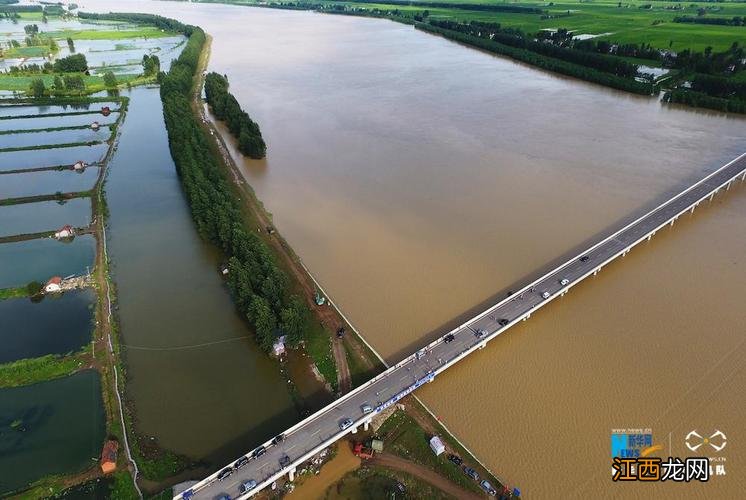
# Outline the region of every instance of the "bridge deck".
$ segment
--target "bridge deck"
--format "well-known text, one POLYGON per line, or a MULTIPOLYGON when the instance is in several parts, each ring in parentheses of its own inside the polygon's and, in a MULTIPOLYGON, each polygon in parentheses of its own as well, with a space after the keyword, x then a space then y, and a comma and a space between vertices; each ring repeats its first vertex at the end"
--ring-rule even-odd
POLYGON ((194 498, 212 499, 227 493, 232 498, 247 498, 268 485, 329 445, 368 421, 378 413, 425 383, 433 380, 436 375, 488 342, 553 299, 562 295, 570 288, 614 259, 627 253, 631 248, 697 205, 738 178, 746 179, 746 153, 706 177, 661 205, 515 293, 452 331, 453 341, 447 342, 440 338, 286 431, 284 441, 275 445, 265 442, 266 453, 259 458, 253 459, 223 480, 217 480, 215 473, 193 487, 194 498), (254 479, 259 485, 247 495, 239 496, 240 482, 254 479), (347 418, 353 419, 353 427, 341 431, 340 422, 347 418), (360 407, 367 404, 374 408, 372 413, 364 415, 360 407), (281 468, 280 459, 286 455, 291 460, 287 466, 281 468), (481 338, 476 334, 483 331, 481 338))

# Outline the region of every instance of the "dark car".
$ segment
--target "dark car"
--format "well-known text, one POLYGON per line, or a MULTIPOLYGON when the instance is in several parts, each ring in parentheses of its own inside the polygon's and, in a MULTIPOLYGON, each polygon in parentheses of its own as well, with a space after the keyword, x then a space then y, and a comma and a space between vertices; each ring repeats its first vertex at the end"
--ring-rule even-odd
POLYGON ((585 256, 580 257, 580 261, 583 262, 587 262, 589 260, 589 256, 587 255, 583 255, 585 256))
POLYGON ((449 454, 448 456, 448 460, 455 464, 455 465, 460 466, 462 465, 463 461, 459 456, 453 454, 449 454))
POLYGON ((463 472, 468 476, 474 480, 477 481, 479 480, 479 475, 473 468, 465 466, 463 468, 463 472))
POLYGON ((444 342, 447 343, 453 342, 455 338, 453 334, 449 334, 444 337, 444 342))
POLYGON ((249 463, 249 458, 245 456, 240 458, 234 463, 234 469, 238 469, 249 463))
POLYGON ((337 338, 343 338, 343 337, 346 332, 346 331, 345 327, 341 327, 337 330, 336 334, 337 338))
POLYGON ((498 321, 498 323, 500 326, 504 326, 508 325, 510 321, 508 319, 504 318, 500 318, 498 321))
POLYGON ((284 434, 280 434, 273 438, 272 443, 273 444, 275 445, 280 443, 283 442, 285 437, 284 434))
POLYGON ((253 458, 255 458, 255 459, 260 457, 266 452, 266 448, 264 446, 260 446, 260 447, 254 450, 253 454, 253 458))
POLYGON ((284 468, 288 466, 291 462, 290 458, 285 454, 284 454, 280 457, 279 462, 281 467, 284 468))
POLYGON ((217 478, 218 480, 222 480, 228 477, 233 473, 234 469, 231 467, 226 467, 218 473, 217 478))

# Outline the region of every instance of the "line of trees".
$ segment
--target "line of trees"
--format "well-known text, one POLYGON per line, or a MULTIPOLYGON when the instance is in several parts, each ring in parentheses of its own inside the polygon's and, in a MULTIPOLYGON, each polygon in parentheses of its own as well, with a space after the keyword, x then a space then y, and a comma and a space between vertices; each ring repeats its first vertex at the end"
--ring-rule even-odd
POLYGON ((644 95, 651 95, 655 88, 652 84, 640 82, 630 78, 626 78, 594 69, 533 52, 527 49, 509 46, 490 39, 444 28, 434 24, 422 23, 417 23, 416 28, 438 34, 450 39, 501 55, 547 70, 617 89, 644 95))
POLYGON ((680 16, 673 19, 674 23, 688 23, 695 24, 714 25, 737 26, 742 26, 746 25, 746 18, 739 16, 735 16, 731 18, 719 17, 712 17, 700 16, 696 17, 690 16, 680 16))
POLYGON ((624 78, 634 78, 638 72, 638 66, 620 58, 591 52, 576 50, 540 40, 535 40, 518 29, 510 28, 502 28, 499 23, 472 21, 468 23, 446 20, 432 20, 428 21, 432 26, 495 42, 512 47, 529 51, 538 54, 587 67, 624 78))
MULTIPOLYGON (((542 14, 546 11, 540 8, 507 4, 491 4, 469 3, 453 3, 433 1, 405 0, 355 0, 355 3, 365 3, 389 5, 453 9, 477 11, 502 12, 530 14, 542 14)), ((347 1, 345 0, 331 0, 334 1, 347 1)))
POLYGON ((240 105, 236 99, 228 90, 228 81, 225 76, 212 72, 205 76, 205 90, 206 98, 216 117, 220 120, 225 121, 232 135, 238 139, 239 149, 243 154, 256 159, 263 158, 266 154, 266 145, 262 137, 260 129, 257 123, 253 121, 247 113, 241 109, 240 105))
POLYGON ((711 96, 704 93, 686 89, 678 88, 665 93, 663 99, 666 102, 685 104, 691 106, 736 113, 746 113, 746 101, 716 97, 711 96))
POLYGON ((160 91, 171 153, 187 197, 195 224, 201 236, 219 247, 228 257, 228 284, 237 308, 253 325, 258 343, 265 351, 269 350, 279 335, 284 334, 291 345, 303 341, 310 317, 307 307, 301 298, 291 293, 287 276, 279 267, 268 245, 254 232, 245 227, 239 201, 233 192, 205 133, 191 108, 191 93, 201 51, 205 41, 205 34, 200 28, 186 25, 156 16, 136 15, 117 15, 116 20, 127 20, 164 26, 168 29, 184 33, 188 38, 185 48, 168 73, 159 72, 160 91))

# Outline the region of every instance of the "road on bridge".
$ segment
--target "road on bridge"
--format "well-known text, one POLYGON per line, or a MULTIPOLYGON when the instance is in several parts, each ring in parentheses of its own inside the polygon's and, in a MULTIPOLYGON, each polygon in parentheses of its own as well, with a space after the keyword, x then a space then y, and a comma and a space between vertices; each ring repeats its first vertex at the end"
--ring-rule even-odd
POLYGON ((617 257, 625 255, 634 245, 649 238, 657 231, 723 188, 739 176, 746 176, 746 153, 706 177, 671 199, 510 296, 372 379, 285 432, 283 441, 276 444, 265 443, 266 452, 258 458, 252 458, 252 452, 246 455, 251 460, 222 480, 217 480, 214 474, 194 487, 194 498, 213 499, 227 493, 232 498, 239 496, 239 486, 242 481, 253 480, 259 484, 247 497, 266 486, 344 435, 354 431, 381 411, 424 384, 432 381, 436 375, 477 349, 485 347, 486 343, 556 297, 561 296, 581 280, 595 273, 617 257), (352 419, 353 425, 342 430, 341 423, 347 419, 352 419), (372 412, 365 414, 362 408, 367 405, 373 408, 372 412))

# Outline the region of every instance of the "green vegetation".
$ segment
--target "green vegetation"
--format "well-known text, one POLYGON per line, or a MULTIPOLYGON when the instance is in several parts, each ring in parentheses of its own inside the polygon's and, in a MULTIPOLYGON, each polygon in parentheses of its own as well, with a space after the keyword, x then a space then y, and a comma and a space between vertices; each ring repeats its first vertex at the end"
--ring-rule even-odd
POLYGON ((389 470, 381 467, 364 466, 347 474, 337 483, 329 488, 323 498, 327 500, 357 499, 362 500, 377 500, 391 498, 409 498, 417 500, 444 500, 452 498, 429 484, 403 472, 389 470), (402 494, 396 483, 404 484, 406 494, 402 494))
POLYGON ((317 368, 326 381, 331 385, 334 390, 338 390, 337 383, 337 369, 332 350, 332 339, 329 334, 320 323, 314 321, 313 324, 309 325, 306 334, 305 347, 307 352, 312 359, 317 368))
POLYGON ((433 470, 468 490, 481 491, 477 484, 463 473, 460 468, 447 460, 446 453, 436 457, 429 445, 429 440, 432 436, 428 435, 423 428, 419 426, 415 420, 403 411, 399 410, 389 417, 378 430, 378 434, 383 438, 386 444, 386 451, 396 454, 425 466, 433 470))
MULTIPOLYGON (((0 89, 14 91, 25 91, 29 89, 33 80, 37 79, 41 79, 44 83, 47 90, 55 90, 55 95, 59 95, 58 89, 55 85, 54 77, 60 75, 44 74, 17 75, 5 73, 0 75, 0 89)), ((105 85, 102 77, 91 75, 62 75, 61 76, 69 85, 72 81, 70 92, 64 92, 64 94, 80 94, 84 92, 96 92, 101 90, 105 90, 105 85), (84 90, 79 90, 81 80, 84 85, 84 90)), ((152 82, 154 78, 131 74, 121 74, 116 76, 120 85, 138 85, 144 83, 152 82)))
POLYGON ((88 71, 88 66, 86 58, 84 54, 75 54, 56 60, 53 65, 54 71, 58 73, 74 73, 78 72, 82 73, 88 71))
POLYGON ((172 31, 166 31, 150 26, 143 26, 133 29, 103 30, 66 30, 54 32, 48 32, 48 35, 57 38, 69 38, 75 40, 115 40, 139 38, 155 38, 170 37, 176 34, 172 31))
POLYGON ((63 148, 79 146, 90 146, 100 144, 102 143, 99 141, 82 141, 84 142, 66 143, 62 144, 46 145, 40 145, 17 147, 1 148, 0 152, 23 151, 34 150, 63 148))
POLYGON ((262 137, 258 124, 252 120, 248 114, 241 109, 240 105, 233 95, 228 92, 228 78, 213 72, 207 75, 205 79, 205 89, 206 99, 218 119, 226 122, 231 133, 238 141, 239 150, 244 154, 252 158, 259 159, 266 155, 266 145, 262 137))
POLYGON ((26 297, 30 295, 27 287, 18 287, 14 288, 8 288, 0 289, 0 300, 17 298, 26 297))
POLYGON ((73 355, 61 356, 49 355, 37 358, 20 360, 0 365, 0 388, 21 386, 54 379, 66 376, 84 368, 90 348, 86 347, 82 352, 73 355))

